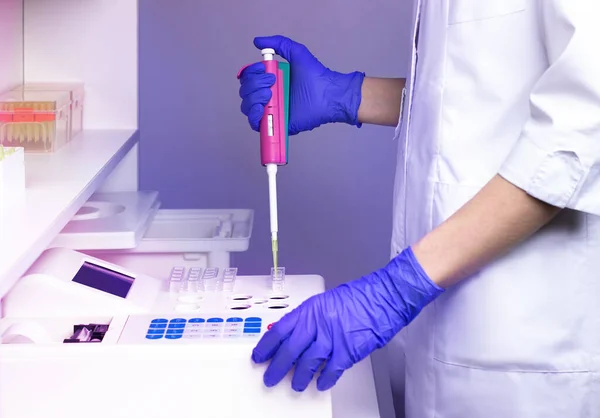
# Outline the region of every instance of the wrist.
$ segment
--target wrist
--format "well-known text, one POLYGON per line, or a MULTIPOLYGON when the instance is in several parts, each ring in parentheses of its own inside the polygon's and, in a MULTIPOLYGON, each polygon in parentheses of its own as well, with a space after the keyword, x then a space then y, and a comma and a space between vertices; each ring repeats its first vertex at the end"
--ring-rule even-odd
POLYGON ((446 257, 441 256, 440 249, 434 246, 431 246, 429 240, 423 239, 412 246, 412 250, 415 258, 425 273, 430 279, 434 283, 439 286, 446 288, 452 281, 454 274, 452 263, 449 263, 446 257))
POLYGON ((329 70, 328 76, 330 85, 326 94, 333 98, 329 106, 332 112, 330 116, 330 122, 340 122, 359 127, 361 126, 358 117, 358 111, 361 103, 362 95, 362 85, 366 74, 359 71, 345 74, 329 70))
POLYGON ((412 287, 417 289, 422 292, 432 295, 435 298, 445 290, 429 275, 420 262, 415 252, 414 247, 411 246, 406 248, 390 262, 390 264, 394 263, 394 267, 405 274, 406 279, 412 287))
POLYGON ((403 311, 405 316, 405 320, 407 324, 414 319, 422 309, 435 299, 442 294, 445 290, 436 284, 426 273, 416 258, 410 246, 395 257, 381 270, 383 274, 380 274, 384 286, 387 290, 389 294, 393 295, 395 305, 404 307, 403 311))

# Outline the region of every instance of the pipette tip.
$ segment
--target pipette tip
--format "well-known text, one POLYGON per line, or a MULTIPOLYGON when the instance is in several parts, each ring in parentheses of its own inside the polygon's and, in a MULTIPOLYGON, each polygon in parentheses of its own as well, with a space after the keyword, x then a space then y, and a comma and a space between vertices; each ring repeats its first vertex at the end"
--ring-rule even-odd
POLYGON ((273 266, 276 271, 278 267, 278 243, 277 239, 272 239, 272 244, 273 262, 273 266))

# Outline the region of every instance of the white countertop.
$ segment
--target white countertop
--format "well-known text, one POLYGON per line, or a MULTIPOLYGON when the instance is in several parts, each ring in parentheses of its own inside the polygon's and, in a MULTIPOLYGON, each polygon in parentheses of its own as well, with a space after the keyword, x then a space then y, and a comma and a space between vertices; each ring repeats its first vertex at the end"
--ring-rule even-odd
POLYGON ((0 211, 0 298, 4 295, 33 262, 47 247, 83 204, 103 182, 138 141, 137 130, 92 130, 83 132, 72 141, 54 153, 40 154, 27 153, 25 157, 26 189, 24 200, 13 207, 0 211))

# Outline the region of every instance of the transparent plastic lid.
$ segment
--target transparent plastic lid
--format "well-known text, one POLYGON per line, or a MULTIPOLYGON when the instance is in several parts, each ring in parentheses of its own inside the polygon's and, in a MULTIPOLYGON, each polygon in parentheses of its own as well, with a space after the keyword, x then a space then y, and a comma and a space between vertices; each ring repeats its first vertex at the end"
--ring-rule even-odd
POLYGON ((14 90, 15 91, 23 90, 26 91, 46 91, 50 92, 63 91, 67 91, 71 93, 73 99, 81 99, 84 97, 85 93, 84 83, 78 82, 28 82, 14 90))

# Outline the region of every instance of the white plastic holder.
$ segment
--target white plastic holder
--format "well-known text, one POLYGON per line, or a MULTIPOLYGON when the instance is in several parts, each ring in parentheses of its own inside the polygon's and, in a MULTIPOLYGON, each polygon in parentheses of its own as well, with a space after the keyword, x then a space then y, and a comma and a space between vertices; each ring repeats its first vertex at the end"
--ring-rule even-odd
POLYGON ((0 212, 6 209, 11 208, 23 201, 25 194, 25 171, 24 148, 20 147, 4 147, 0 146, 0 212))
POLYGON ((181 266, 187 270, 193 267, 225 269, 231 267, 231 253, 247 251, 252 232, 254 211, 247 209, 159 209, 147 229, 135 248, 119 250, 104 250, 100 248, 93 250, 82 250, 87 254, 150 276, 165 279, 170 276, 170 266, 181 266))

